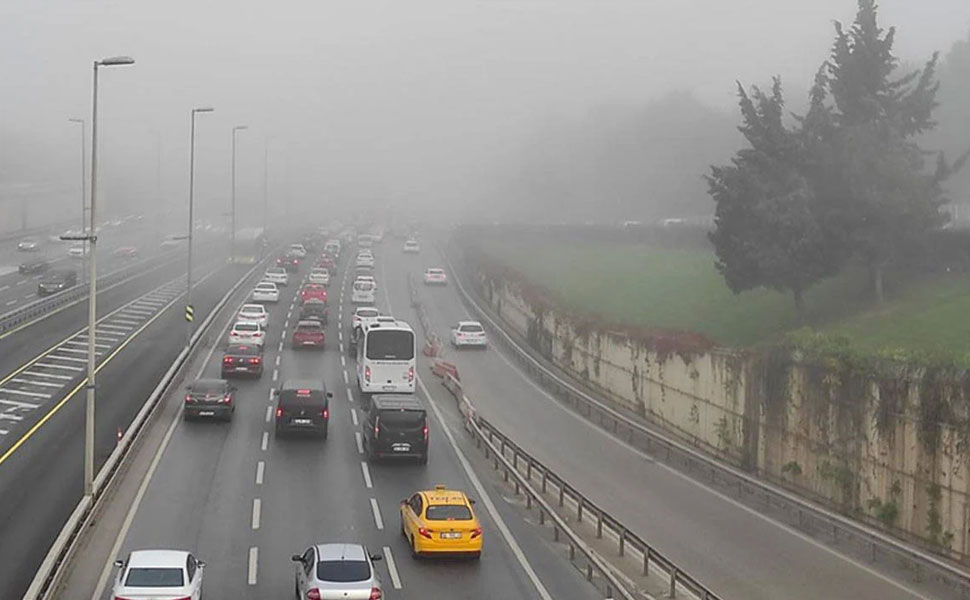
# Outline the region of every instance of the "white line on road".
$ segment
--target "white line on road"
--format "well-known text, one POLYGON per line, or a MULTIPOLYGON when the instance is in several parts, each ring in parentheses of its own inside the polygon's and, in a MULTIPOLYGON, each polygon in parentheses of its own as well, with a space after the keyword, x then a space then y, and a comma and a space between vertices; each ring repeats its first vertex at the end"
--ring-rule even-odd
POLYGON ((343 370, 342 375, 343 373, 343 378, 345 385, 349 385, 349 379, 348 374, 346 370, 343 370))
POLYGON ((342 367, 346 367, 346 357, 343 355, 342 354, 340 358, 342 367))
POLYGON ((272 376, 272 381, 275 382, 278 380, 279 370, 274 368, 274 370, 272 376))
POLYGON ((288 323, 289 323, 288 319, 284 321, 283 329, 286 330, 288 327, 288 323))
POLYGON ((396 589, 402 589, 402 584, 396 565, 390 546, 383 546, 383 552, 393 587, 396 589))
POLYGON ((343 340, 343 334, 341 330, 339 333, 338 331, 338 339, 341 343, 343 340))
POLYGON ((355 409, 351 407, 351 413, 352 419, 354 426, 358 426, 359 424, 358 420, 358 416, 355 409))
POLYGON ((268 447, 268 439, 269 435, 268 432, 264 431, 262 435, 261 449, 262 451, 266 451, 268 447))
POLYGON ((256 485, 262 485, 264 476, 265 466, 265 461, 258 461, 257 465, 256 476, 256 485))
POLYGON ((371 476, 369 470, 368 464, 365 462, 361 462, 361 468, 363 475, 365 486, 369 489, 373 487, 371 476))
POLYGON ((25 296, 25 299, 31 299, 37 296, 36 295, 35 293, 30 293, 25 296))
POLYGON ((22 285, 29 282, 27 281, 29 280, 21 280, 17 282, 16 285, 22 285))
POLYGON ((271 422, 273 411, 272 406, 267 406, 266 413, 265 421, 268 423, 271 422))
POLYGON ((248 585, 256 585, 257 581, 258 557, 258 547, 251 547, 249 551, 248 574, 248 585))
POLYGON ((339 350, 342 355, 344 352, 344 347, 343 343, 340 343, 339 346, 339 350))
POLYGON ((282 341, 281 340, 278 346, 278 351, 281 352, 283 351, 284 342, 282 341))
POLYGON ((374 497, 370 498, 370 502, 375 523, 378 530, 384 530, 383 522, 378 503, 374 497))
POLYGON ((7 306, 10 306, 16 304, 17 302, 17 300, 15 299, 13 300, 8 301, 4 304, 7 306))
POLYGON ((349 388, 347 388, 346 391, 348 401, 351 405, 354 402, 352 390, 349 388))
POLYGON ((0 291, 4 291, 10 288, 12 286, 8 285, 3 285, 5 286, 0 287, 0 291))
POLYGON ((281 361, 281 357, 278 355, 275 360, 275 364, 277 367, 279 366, 281 361))
POLYGON ((355 440, 358 454, 363 454, 362 437, 361 432, 357 431, 355 434, 355 440))
POLYGON ((252 515, 252 520, 251 525, 253 530, 258 530, 260 526, 261 500, 258 498, 254 498, 253 502, 252 515))

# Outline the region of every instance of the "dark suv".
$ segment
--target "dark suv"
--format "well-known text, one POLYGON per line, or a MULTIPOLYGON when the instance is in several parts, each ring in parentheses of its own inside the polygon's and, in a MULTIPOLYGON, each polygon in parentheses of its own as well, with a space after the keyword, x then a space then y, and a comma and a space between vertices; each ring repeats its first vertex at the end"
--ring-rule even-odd
POLYGON ((226 349, 224 353, 221 368, 222 379, 241 376, 249 376, 260 378, 263 372, 263 351, 262 346, 253 344, 231 344, 226 349))
POLYGON ((396 394, 379 394, 371 397, 366 417, 362 423, 362 440, 368 462, 387 457, 396 457, 417 458, 420 464, 426 464, 428 459, 429 430, 426 410, 420 401, 413 395, 396 394))
POLYGON ((77 275, 75 271, 69 270, 56 270, 50 272, 41 279, 38 284, 38 296, 45 296, 57 293, 77 285, 77 275))
POLYGON ((319 380, 286 380, 276 392, 277 406, 275 415, 276 419, 275 430, 277 436, 293 431, 301 431, 316 432, 326 440, 328 433, 328 427, 330 414, 329 403, 332 393, 327 391, 324 383, 319 380))

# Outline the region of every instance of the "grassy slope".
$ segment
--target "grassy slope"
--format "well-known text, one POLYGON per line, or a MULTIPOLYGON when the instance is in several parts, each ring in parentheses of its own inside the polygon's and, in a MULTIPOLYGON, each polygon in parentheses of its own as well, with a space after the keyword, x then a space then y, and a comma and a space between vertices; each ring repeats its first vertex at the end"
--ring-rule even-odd
MULTIPOLYGON (((713 264, 713 257, 705 251, 659 249, 641 245, 618 245, 602 243, 552 244, 522 244, 487 247, 487 252, 515 267, 535 282, 550 290, 571 308, 600 315, 610 320, 627 321, 657 329, 699 331, 721 344, 739 346, 775 339, 797 326, 791 297, 764 289, 735 295, 728 290, 713 264)), ((922 282, 900 292, 880 311, 871 310, 866 294, 864 273, 858 268, 847 268, 842 274, 815 287, 805 296, 811 324, 823 330, 849 334, 859 346, 871 348, 898 347, 965 354, 970 351, 970 281, 956 277, 922 282)))

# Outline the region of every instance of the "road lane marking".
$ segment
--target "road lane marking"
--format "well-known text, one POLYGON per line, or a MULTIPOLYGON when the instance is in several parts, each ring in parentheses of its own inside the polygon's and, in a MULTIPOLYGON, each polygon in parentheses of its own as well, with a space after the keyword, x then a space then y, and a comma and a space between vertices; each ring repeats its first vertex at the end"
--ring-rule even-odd
POLYGON ((338 334, 338 339, 341 343, 343 340, 343 335, 342 331, 339 331, 338 334))
POLYGON ((257 465, 256 476, 256 485, 262 485, 264 476, 265 466, 265 461, 258 461, 257 465))
POLYGON ((12 286, 8 285, 3 285, 5 286, 0 286, 0 291, 4 291, 10 288, 12 286))
POLYGON ((17 300, 15 299, 13 300, 8 301, 4 304, 7 306, 11 306, 17 303, 17 300))
POLYGON ((342 373, 345 385, 349 385, 349 379, 348 374, 346 370, 345 369, 342 373))
POLYGON ((32 381, 34 380, 19 378, 20 377, 9 380, 12 382, 20 383, 30 385, 42 387, 48 387, 59 388, 63 387, 63 384, 54 383, 38 381, 32 381))
POLYGON ((275 359, 275 364, 277 367, 279 366, 281 361, 281 357, 279 356, 278 355, 275 359))
POLYGON ((358 453, 362 455, 364 452, 362 444, 362 437, 361 432, 357 431, 355 433, 355 440, 358 453))
POLYGON ((87 363, 87 359, 85 357, 84 359, 75 357, 63 356, 58 355, 54 354, 51 354, 47 356, 50 358, 60 360, 70 361, 82 363, 87 363))
POLYGON ((27 283, 29 281, 27 280, 21 280, 17 282, 16 285, 22 285, 27 283))
POLYGON ((353 404, 354 402, 353 394, 351 389, 347 387, 346 392, 349 404, 353 404))
POLYGON ((4 412, 0 412, 0 420, 5 419, 11 420, 17 422, 22 421, 24 417, 4 412))
POLYGON ((342 355, 343 355, 344 351, 344 346, 342 342, 339 345, 339 350, 342 355))
POLYGON ((346 367, 346 357, 343 355, 342 354, 340 358, 342 367, 346 367))
POLYGON ((267 406, 265 421, 268 423, 271 422, 273 412, 272 407, 273 406, 267 406))
POLYGON ((36 392, 32 392, 14 389, 10 389, 4 388, 5 389, 0 389, 0 393, 9 393, 13 394, 47 399, 51 398, 51 394, 48 394, 36 392))
POLYGON ((391 580, 394 589, 402 589, 402 584, 390 546, 383 546, 383 552, 391 580))
POLYGON ((354 426, 358 426, 359 425, 357 413, 355 409, 351 407, 351 413, 352 419, 354 426))
POLYGON ((262 451, 266 451, 268 446, 268 443, 269 433, 264 431, 262 435, 261 448, 262 451))
POLYGON ((369 489, 373 487, 373 485, 368 465, 366 462, 361 462, 361 468, 363 475, 365 486, 369 489))
POLYGON ((272 381, 275 382, 278 380, 279 370, 275 368, 274 369, 272 376, 272 381))
POLYGON ((37 366, 46 368, 50 368, 67 370, 81 372, 85 370, 80 367, 47 363, 36 362, 33 366, 37 366))
POLYGON ((284 321, 283 330, 284 328, 284 330, 288 328, 289 319, 288 321, 288 319, 284 321))
POLYGON ((24 374, 36 377, 43 377, 61 380, 71 380, 72 377, 64 375, 59 375, 41 372, 41 371, 28 370, 21 373, 24 374))
POLYGON ((257 581, 258 557, 258 547, 251 547, 249 551, 248 572, 248 585, 256 585, 257 581))
POLYGON ((281 352, 283 351, 284 342, 282 341, 280 341, 278 347, 278 351, 281 352))
POLYGON ((384 526, 378 503, 376 499, 372 497, 370 500, 374 521, 376 526, 378 530, 383 530, 384 526))
POLYGON ((261 508, 261 500, 258 498, 254 498, 253 503, 252 514, 252 518, 251 525, 253 530, 258 530, 260 526, 261 508))

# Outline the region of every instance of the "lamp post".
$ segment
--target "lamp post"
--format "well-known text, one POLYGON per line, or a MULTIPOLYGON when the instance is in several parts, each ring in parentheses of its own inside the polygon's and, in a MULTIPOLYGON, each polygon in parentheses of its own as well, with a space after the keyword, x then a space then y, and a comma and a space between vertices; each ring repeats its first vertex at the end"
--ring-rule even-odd
POLYGON ((91 185, 88 233, 77 236, 62 236, 61 239, 69 240, 86 241, 89 245, 89 303, 87 337, 88 344, 87 355, 86 408, 85 427, 84 474, 84 495, 90 499, 93 495, 94 465, 95 423, 96 327, 96 253, 97 237, 96 230, 97 154, 98 78, 99 68, 103 66, 120 66, 134 64, 134 59, 120 55, 93 62, 93 86, 91 152, 91 185))
MULTIPOLYGON (((187 235, 188 245, 186 306, 192 308, 192 270, 193 248, 194 216, 194 183, 195 131, 196 115, 200 113, 211 113, 215 109, 211 107, 200 107, 191 109, 190 148, 189 197, 188 218, 188 230, 187 235)), ((193 322, 187 318, 187 326, 186 349, 190 345, 193 329, 193 322)), ((190 310, 187 308, 187 315, 190 310)))
POLYGON ((68 122, 76 123, 81 125, 81 176, 80 180, 81 200, 81 232, 84 233, 86 225, 86 161, 86 120, 79 118, 69 118, 68 122))
POLYGON ((263 188, 262 227, 265 235, 267 224, 268 207, 269 169, 269 152, 270 144, 273 139, 272 137, 267 137, 264 142, 263 179, 263 188))
POLYGON ((236 222, 236 160, 237 132, 243 130, 248 129, 248 125, 237 125, 232 128, 231 174, 231 215, 230 234, 231 238, 230 251, 230 260, 234 260, 235 254, 236 222))

